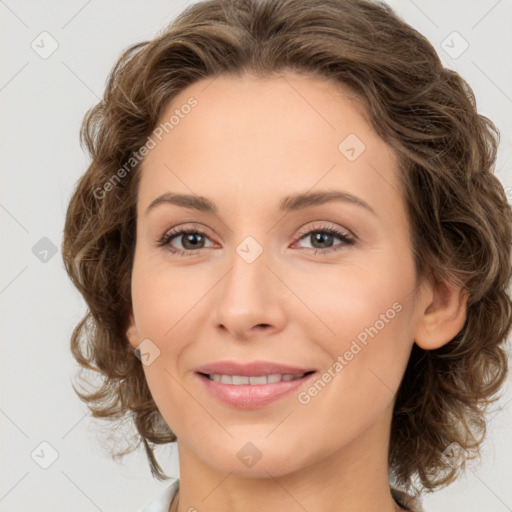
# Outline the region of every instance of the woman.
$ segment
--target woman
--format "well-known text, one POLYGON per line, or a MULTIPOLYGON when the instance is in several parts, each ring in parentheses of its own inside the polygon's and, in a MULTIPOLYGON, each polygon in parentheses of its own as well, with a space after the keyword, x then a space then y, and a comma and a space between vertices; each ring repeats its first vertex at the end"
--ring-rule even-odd
POLYGON ((81 367, 101 373, 105 381, 95 393, 78 393, 96 417, 118 421, 131 414, 155 477, 165 478, 150 446, 177 441, 181 475, 147 511, 251 511, 255 510, 422 511, 419 495, 450 484, 463 472, 466 460, 476 456, 486 430, 484 410, 504 382, 508 370, 504 344, 511 325, 510 277, 511 213, 502 185, 493 173, 499 134, 491 121, 477 113, 472 90, 456 72, 444 68, 430 43, 383 4, 361 0, 211 0, 188 7, 159 37, 126 50, 111 73, 103 100, 86 115, 81 135, 92 156, 91 165, 77 185, 68 208, 62 249, 67 270, 91 310, 73 332, 71 349, 81 367))

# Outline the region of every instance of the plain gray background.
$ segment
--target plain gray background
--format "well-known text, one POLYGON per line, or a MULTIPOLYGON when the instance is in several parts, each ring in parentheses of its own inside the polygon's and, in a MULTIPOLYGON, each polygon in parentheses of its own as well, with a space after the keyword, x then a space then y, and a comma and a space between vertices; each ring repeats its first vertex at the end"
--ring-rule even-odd
MULTIPOLYGON (((71 387, 77 366, 69 351, 70 332, 86 311, 84 303, 65 275, 60 250, 65 210, 75 182, 86 169, 88 160, 79 145, 78 133, 83 114, 100 99, 110 69, 125 46, 151 38, 190 2, 117 0, 28 1, 0 0, 0 84, 1 176, 0 217, 2 222, 0 295, 2 318, 1 324, 0 421, 1 436, 0 511, 135 511, 156 497, 167 484, 153 481, 142 449, 117 464, 104 455, 96 436, 100 425, 93 421, 71 387), (51 55, 52 45, 59 45, 51 55)), ((502 139, 496 172, 512 201, 512 0, 393 0, 389 2, 405 20, 429 38, 447 66, 459 72, 473 87, 480 112, 493 120, 501 131, 502 139)), ((481 463, 468 470, 464 478, 450 487, 423 499, 427 512, 502 512, 512 511, 512 435, 512 394, 510 377, 489 423, 489 432, 481 463)), ((178 476, 177 448, 173 445, 156 450, 162 467, 169 474, 178 476)))

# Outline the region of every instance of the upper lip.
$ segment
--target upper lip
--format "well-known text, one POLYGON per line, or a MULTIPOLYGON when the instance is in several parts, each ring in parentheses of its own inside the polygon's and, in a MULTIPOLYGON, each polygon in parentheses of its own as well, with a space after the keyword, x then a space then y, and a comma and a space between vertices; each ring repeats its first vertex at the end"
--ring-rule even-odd
POLYGON ((244 363, 238 363, 231 361, 219 361, 210 363, 197 368, 195 372, 212 375, 215 374, 245 376, 258 376, 278 374, 300 375, 307 372, 316 371, 311 368, 294 367, 284 364, 267 361, 255 361, 244 363))

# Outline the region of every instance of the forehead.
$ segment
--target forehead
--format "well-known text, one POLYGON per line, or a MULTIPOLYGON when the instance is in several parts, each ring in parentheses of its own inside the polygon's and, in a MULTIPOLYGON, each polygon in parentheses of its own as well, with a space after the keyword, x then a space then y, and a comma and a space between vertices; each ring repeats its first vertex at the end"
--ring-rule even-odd
POLYGON ((270 78, 239 77, 224 75, 199 81, 184 89, 162 112, 159 126, 164 128, 157 143, 144 160, 139 191, 139 213, 158 195, 169 191, 209 196, 215 192, 223 202, 238 202, 240 207, 249 198, 262 200, 267 204, 273 194, 279 198, 292 192, 308 190, 317 186, 324 189, 342 186, 377 202, 383 194, 397 195, 396 158, 387 144, 379 138, 368 122, 363 102, 351 90, 332 81, 288 71, 282 75, 270 78))

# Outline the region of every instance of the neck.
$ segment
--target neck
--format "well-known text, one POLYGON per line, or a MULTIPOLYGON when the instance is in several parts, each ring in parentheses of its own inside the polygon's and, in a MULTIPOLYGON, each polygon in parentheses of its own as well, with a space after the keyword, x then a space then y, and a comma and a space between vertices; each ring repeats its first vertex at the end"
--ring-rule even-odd
MULTIPOLYGON (((180 475, 180 486, 179 497, 174 500, 172 512, 207 509, 211 512, 257 512, 279 508, 280 512, 295 512, 302 510, 349 512, 364 510, 368 512, 395 512, 404 510, 397 505, 391 495, 388 477, 388 449, 389 431, 375 424, 357 438, 334 453, 317 457, 316 461, 289 472, 280 472, 276 465, 261 467, 258 476, 249 476, 229 471, 220 471, 207 464, 178 439, 180 475)), ((258 464, 264 461, 263 457, 258 464)))

